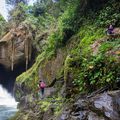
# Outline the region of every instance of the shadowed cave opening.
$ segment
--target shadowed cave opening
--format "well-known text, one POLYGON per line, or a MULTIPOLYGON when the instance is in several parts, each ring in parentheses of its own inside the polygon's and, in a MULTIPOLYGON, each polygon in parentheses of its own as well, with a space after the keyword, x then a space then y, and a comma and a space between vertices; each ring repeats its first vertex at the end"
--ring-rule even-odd
MULTIPOLYGON (((14 69, 12 72, 10 68, 8 70, 4 65, 0 64, 0 84, 6 89, 7 89, 8 92, 12 94, 13 94, 14 90, 14 86, 16 78, 21 74, 26 71, 26 66, 25 61, 22 62, 17 65, 14 65, 14 69)), ((32 48, 31 61, 29 61, 28 68, 28 69, 34 64, 36 55, 35 52, 36 54, 36 49, 32 48)))
POLYGON ((25 63, 21 63, 23 64, 19 64, 17 67, 16 65, 14 69, 12 72, 9 68, 9 70, 4 67, 4 65, 0 64, 0 84, 5 88, 6 88, 9 93, 13 94, 13 92, 15 81, 17 76, 21 74, 21 73, 25 71, 25 63))

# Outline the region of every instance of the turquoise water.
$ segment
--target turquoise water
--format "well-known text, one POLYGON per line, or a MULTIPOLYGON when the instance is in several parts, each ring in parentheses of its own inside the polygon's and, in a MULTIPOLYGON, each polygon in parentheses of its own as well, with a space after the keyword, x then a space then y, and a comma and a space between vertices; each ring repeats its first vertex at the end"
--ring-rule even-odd
POLYGON ((7 120, 11 117, 16 113, 17 109, 12 107, 2 106, 0 104, 0 120, 7 120))

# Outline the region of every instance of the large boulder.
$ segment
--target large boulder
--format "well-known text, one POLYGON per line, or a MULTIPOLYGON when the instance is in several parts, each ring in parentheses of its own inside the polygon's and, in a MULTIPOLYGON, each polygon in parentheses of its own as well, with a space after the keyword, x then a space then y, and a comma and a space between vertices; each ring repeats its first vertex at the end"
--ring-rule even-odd
POLYGON ((113 92, 106 92, 100 95, 98 95, 92 98, 91 101, 91 107, 93 111, 97 111, 99 113, 104 114, 102 115, 109 119, 112 120, 119 120, 120 118, 120 113, 119 115, 120 107, 120 91, 115 91, 113 92))
POLYGON ((105 92, 101 94, 98 94, 93 97, 89 98, 85 97, 86 98, 80 98, 70 107, 69 107, 63 111, 59 119, 62 120, 119 120, 120 118, 120 113, 119 115, 120 107, 120 90, 117 91, 105 92))

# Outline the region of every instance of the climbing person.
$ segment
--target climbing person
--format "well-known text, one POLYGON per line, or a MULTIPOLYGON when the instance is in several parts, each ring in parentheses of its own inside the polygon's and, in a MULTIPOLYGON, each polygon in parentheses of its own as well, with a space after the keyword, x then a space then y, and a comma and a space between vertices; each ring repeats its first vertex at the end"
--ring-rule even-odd
POLYGON ((45 81, 39 81, 39 86, 41 98, 42 100, 44 97, 44 93, 46 85, 44 82, 45 81))
POLYGON ((114 35, 114 28, 112 24, 111 23, 107 29, 107 35, 114 35))

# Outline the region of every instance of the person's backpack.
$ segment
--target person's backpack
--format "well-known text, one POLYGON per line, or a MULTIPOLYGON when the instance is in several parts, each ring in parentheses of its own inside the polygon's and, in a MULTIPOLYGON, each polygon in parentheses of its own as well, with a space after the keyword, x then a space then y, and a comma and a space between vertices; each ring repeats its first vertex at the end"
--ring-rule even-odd
POLYGON ((41 82, 40 84, 40 88, 45 88, 46 86, 44 82, 41 82))

